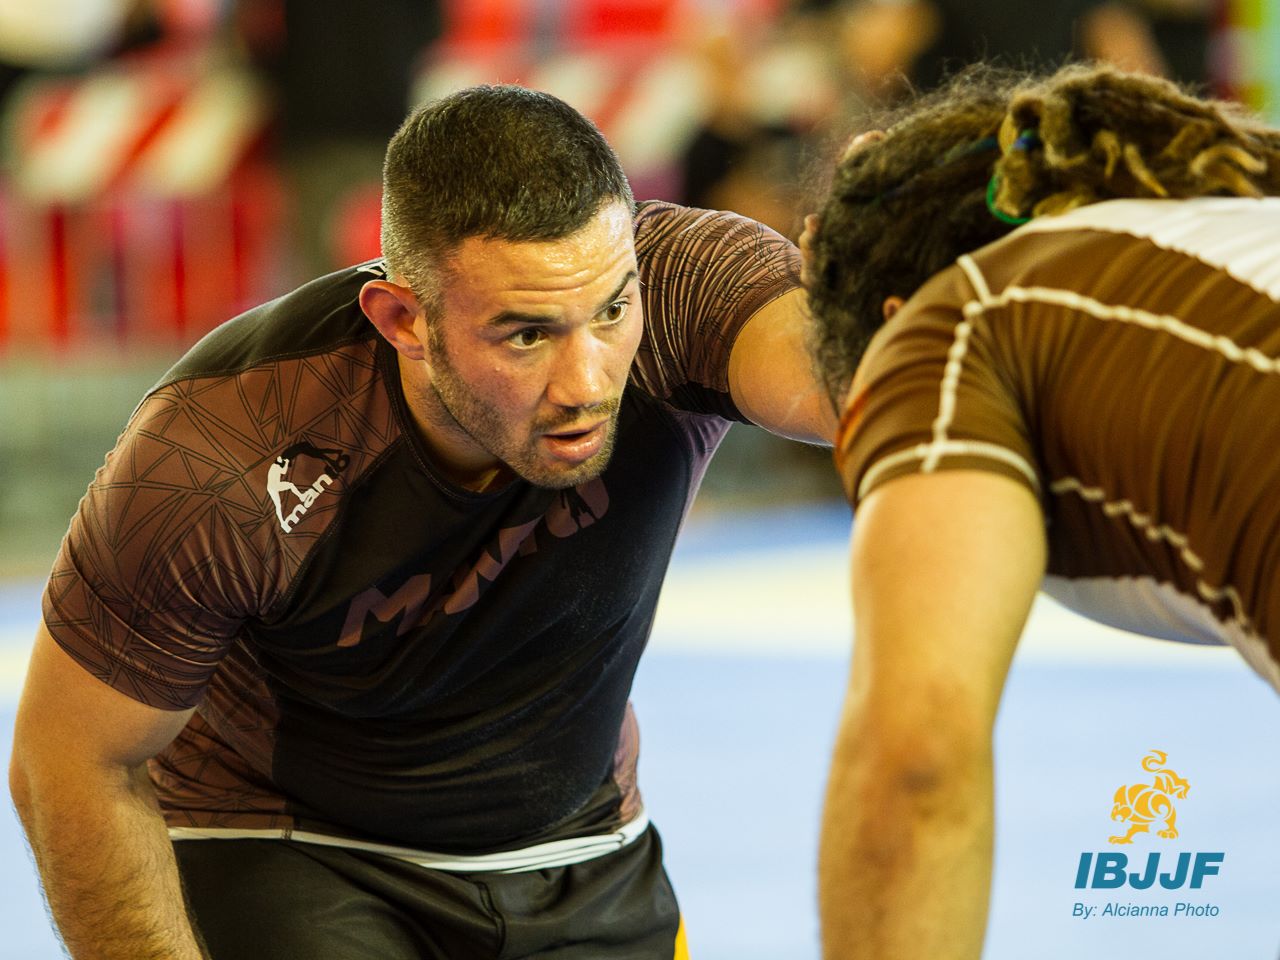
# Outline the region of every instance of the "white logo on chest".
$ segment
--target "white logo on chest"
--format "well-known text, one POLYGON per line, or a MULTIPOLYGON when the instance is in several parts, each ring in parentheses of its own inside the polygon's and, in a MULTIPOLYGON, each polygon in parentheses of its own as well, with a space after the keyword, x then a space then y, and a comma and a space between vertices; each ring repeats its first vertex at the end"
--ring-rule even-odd
POLYGON ((310 510, 325 489, 333 484, 336 477, 349 463, 349 457, 340 451, 319 448, 309 443, 303 442, 293 445, 281 453, 267 469, 266 488, 274 503, 278 520, 283 531, 288 534, 310 510), (309 484, 300 487, 295 480, 303 480, 314 477, 309 484))

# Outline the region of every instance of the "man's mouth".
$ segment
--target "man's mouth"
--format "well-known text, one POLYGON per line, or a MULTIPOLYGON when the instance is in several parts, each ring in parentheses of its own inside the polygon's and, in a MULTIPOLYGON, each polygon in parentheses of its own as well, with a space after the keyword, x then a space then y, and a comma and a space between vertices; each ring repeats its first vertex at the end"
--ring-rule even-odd
POLYGON ((578 425, 561 428, 543 434, 541 439, 546 445, 553 457, 571 464, 583 463, 600 451, 608 434, 610 420, 607 418, 588 425, 578 425))

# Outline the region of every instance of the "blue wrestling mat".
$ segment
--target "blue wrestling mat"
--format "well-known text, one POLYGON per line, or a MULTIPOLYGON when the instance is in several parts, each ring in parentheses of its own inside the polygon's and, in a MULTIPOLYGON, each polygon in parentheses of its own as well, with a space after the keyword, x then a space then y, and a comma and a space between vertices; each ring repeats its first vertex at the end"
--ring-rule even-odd
MULTIPOLYGON (((1136 638, 1088 624, 1044 601, 1038 608, 1014 667, 999 722, 997 866, 987 960, 1128 960, 1140 956, 1172 960, 1275 960, 1280 941, 1277 910, 1280 828, 1274 811, 1280 780, 1274 744, 1280 725, 1280 700, 1229 651, 1198 649, 1136 638), (1124 826, 1109 819, 1116 788, 1154 781, 1140 762, 1156 749, 1191 787, 1177 803, 1179 838, 1138 835, 1128 848, 1107 843, 1124 826), (1098 856, 1126 855, 1130 872, 1144 872, 1151 853, 1159 853, 1158 870, 1175 879, 1180 854, 1223 854, 1217 872, 1193 890, 1188 876, 1178 888, 1093 887, 1098 856), (1083 854, 1091 855, 1084 885, 1075 887, 1083 854)), ((641 784, 650 814, 665 838, 668 868, 683 905, 693 960, 818 960, 815 860, 822 792, 848 661, 847 509, 835 508, 691 522, 679 546, 634 697, 642 729, 641 784)), ((0 898, 0 958, 54 960, 62 955, 49 931, 28 857, 11 811, 0 817, 0 859, 5 897, 0 898)), ((0 754, 7 760, 21 667, 38 610, 38 584, 0 586, 0 754)))

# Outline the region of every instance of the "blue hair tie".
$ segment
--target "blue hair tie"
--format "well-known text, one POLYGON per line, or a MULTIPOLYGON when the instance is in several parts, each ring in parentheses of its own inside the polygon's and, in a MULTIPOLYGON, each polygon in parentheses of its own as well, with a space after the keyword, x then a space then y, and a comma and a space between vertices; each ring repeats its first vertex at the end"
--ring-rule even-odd
POLYGON ((1028 128, 1021 131, 1009 149, 1014 150, 1028 151, 1033 147, 1041 145, 1041 141, 1035 128, 1028 128))

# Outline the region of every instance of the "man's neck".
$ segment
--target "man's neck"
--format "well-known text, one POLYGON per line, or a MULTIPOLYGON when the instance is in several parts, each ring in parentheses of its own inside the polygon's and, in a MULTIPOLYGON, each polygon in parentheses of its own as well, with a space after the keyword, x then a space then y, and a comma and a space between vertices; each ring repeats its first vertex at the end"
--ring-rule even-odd
POLYGON ((469 491, 477 493, 490 492, 501 489, 517 477, 507 465, 479 447, 442 404, 436 392, 432 388, 423 365, 405 361, 404 357, 397 355, 402 392, 410 416, 434 466, 451 482, 469 491))

